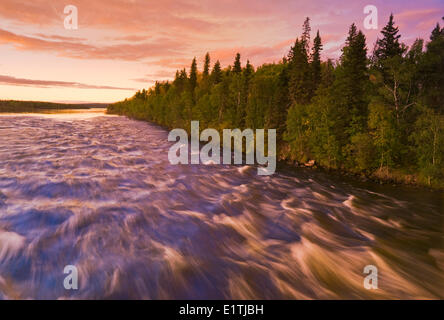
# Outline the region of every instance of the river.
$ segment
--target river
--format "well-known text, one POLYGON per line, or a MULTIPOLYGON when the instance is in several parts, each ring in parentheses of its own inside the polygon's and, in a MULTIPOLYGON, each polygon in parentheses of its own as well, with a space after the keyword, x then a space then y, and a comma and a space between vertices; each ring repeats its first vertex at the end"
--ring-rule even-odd
POLYGON ((258 176, 255 168, 248 166, 206 165, 170 165, 167 156, 171 142, 167 141, 167 131, 155 125, 118 116, 105 115, 103 109, 49 114, 0 114, 0 299, 346 299, 444 299, 444 197, 442 193, 412 188, 360 183, 328 176, 315 170, 280 167, 273 176, 258 176), (73 264, 78 270, 79 290, 66 290, 64 268, 73 264), (378 289, 366 289, 363 284, 367 264, 377 266, 378 289))

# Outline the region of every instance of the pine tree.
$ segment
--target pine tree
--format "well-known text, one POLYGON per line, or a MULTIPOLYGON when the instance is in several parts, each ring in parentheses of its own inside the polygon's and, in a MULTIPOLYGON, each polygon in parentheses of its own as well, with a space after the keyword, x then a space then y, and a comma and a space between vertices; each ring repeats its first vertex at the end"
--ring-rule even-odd
POLYGON ((342 50, 344 54, 344 50, 347 50, 351 45, 354 39, 356 38, 357 34, 357 28, 355 24, 354 23, 350 26, 349 30, 348 35, 346 39, 345 47, 342 50))
POLYGON ((247 60, 247 63, 245 68, 244 69, 244 74, 245 78, 249 79, 254 72, 254 69, 252 65, 251 65, 249 60, 247 60))
POLYGON ((174 86, 175 85, 180 81, 180 74, 179 70, 176 70, 175 78, 173 82, 174 86))
POLYGON ((183 68, 180 72, 180 79, 185 82, 188 78, 188 76, 185 68, 183 68))
POLYGON ((394 19, 393 14, 391 14, 388 22, 381 32, 383 34, 383 38, 377 40, 376 45, 374 52, 376 61, 380 62, 393 57, 402 55, 404 50, 399 42, 399 38, 402 36, 398 34, 399 30, 398 27, 395 27, 394 19))
MULTIPOLYGON (((229 101, 227 107, 225 111, 228 115, 229 122, 235 126, 238 127, 242 125, 242 119, 244 111, 244 106, 242 102, 243 98, 242 97, 243 88, 242 69, 240 59, 240 55, 241 54, 237 53, 235 59, 233 68, 231 70, 231 74, 227 73, 225 80, 227 81, 227 85, 229 89, 229 101)), ((229 67, 227 71, 231 69, 229 67)))
POLYGON ((219 60, 217 60, 212 70, 211 75, 211 79, 213 84, 217 84, 221 82, 222 80, 223 74, 221 68, 221 66, 219 60))
POLYGON ((356 25, 352 24, 350 28, 345 47, 342 50, 340 61, 336 74, 336 78, 334 84, 334 94, 336 102, 345 123, 341 126, 345 128, 345 137, 344 143, 349 142, 349 137, 365 130, 368 111, 365 91, 368 84, 367 65, 367 50, 365 37, 362 32, 357 30, 356 25))
POLYGON ((311 57, 311 65, 312 73, 313 89, 312 87, 313 93, 318 88, 321 82, 321 56, 322 44, 321 39, 318 30, 315 38, 313 42, 313 45, 311 57))
POLYGON ((209 75, 210 63, 210 56, 208 52, 207 52, 205 56, 205 59, 203 71, 203 78, 206 79, 207 79, 209 75))
POLYGON ((242 78, 241 104, 240 109, 239 111, 238 109, 239 125, 242 129, 245 125, 246 110, 248 102, 248 97, 250 90, 250 82, 254 75, 254 69, 252 65, 250 63, 248 59, 247 62, 246 67, 243 69, 242 78))
POLYGON ((286 122, 287 114, 292 102, 290 96, 289 86, 290 80, 290 65, 286 59, 284 58, 282 62, 282 69, 279 74, 278 79, 278 90, 276 93, 276 97, 277 105, 280 110, 278 115, 280 118, 277 125, 277 132, 282 135, 286 129, 286 122))
POLYGON ((399 123, 399 105, 398 101, 399 85, 400 79, 402 75, 400 70, 403 69, 404 63, 403 55, 406 50, 405 46, 400 43, 399 40, 400 36, 398 27, 395 26, 393 14, 391 14, 388 22, 381 32, 383 34, 383 38, 377 40, 374 50, 374 55, 372 58, 372 70, 374 74, 374 78, 381 82, 381 84, 391 92, 391 96, 395 98, 393 102, 396 110, 393 114, 398 118, 397 122, 399 123))
MULTIPOLYGON (((155 82, 154 91, 155 95, 159 95, 161 92, 161 84, 157 81, 155 82)), ((145 90, 144 88, 142 91, 142 96, 145 96, 146 95, 145 90)))
POLYGON ((437 24, 430 37, 431 41, 426 46, 426 51, 419 67, 419 74, 421 75, 423 88, 422 93, 423 98, 426 105, 444 115, 444 28, 440 28, 439 24, 437 24))
POLYGON ((186 70, 185 68, 181 70, 176 72, 176 76, 175 79, 173 83, 178 90, 180 92, 181 92, 185 89, 186 85, 188 79, 186 70))
POLYGON ((194 95, 194 91, 197 86, 197 65, 196 58, 194 58, 191 65, 189 79, 189 85, 191 94, 194 95))
POLYGON ((433 41, 440 37, 441 35, 442 37, 443 31, 440 26, 438 22, 435 27, 432 31, 430 38, 431 41, 433 41))
POLYGON ((294 46, 292 47, 288 56, 289 58, 289 72, 290 76, 289 87, 289 92, 292 103, 305 104, 309 102, 310 98, 310 74, 307 51, 306 50, 303 41, 296 39, 294 46))
POLYGON ((240 58, 240 53, 237 53, 235 59, 234 66, 232 70, 235 74, 240 74, 242 71, 241 63, 240 58))
POLYGON ((301 37, 301 41, 304 48, 305 48, 306 52, 309 52, 310 42, 310 34, 311 30, 310 23, 310 18, 308 17, 307 16, 303 24, 303 32, 301 37))

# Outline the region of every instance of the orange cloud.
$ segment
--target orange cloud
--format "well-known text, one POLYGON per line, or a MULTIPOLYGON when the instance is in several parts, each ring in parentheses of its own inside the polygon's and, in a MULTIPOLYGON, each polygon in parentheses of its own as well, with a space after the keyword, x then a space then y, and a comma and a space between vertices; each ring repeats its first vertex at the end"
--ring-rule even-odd
POLYGON ((40 33, 33 35, 40 38, 51 40, 62 41, 76 42, 83 41, 87 41, 87 39, 86 38, 68 37, 56 35, 48 35, 40 33))
POLYGON ((165 38, 153 40, 149 42, 133 44, 123 44, 96 46, 79 42, 73 42, 72 38, 68 41, 54 41, 21 35, 16 34, 5 30, 0 29, 0 44, 12 44, 16 49, 20 50, 41 51, 55 53, 58 55, 71 58, 88 59, 113 59, 131 61, 136 61, 155 56, 162 56, 170 54, 175 54, 177 50, 181 50, 186 49, 181 42, 165 38))
POLYGON ((83 89, 98 89, 121 90, 135 90, 132 88, 123 88, 110 86, 96 85, 92 85, 74 82, 57 81, 39 80, 29 79, 17 78, 10 76, 0 75, 0 84, 7 85, 22 86, 43 87, 47 88, 52 87, 65 87, 83 89))
POLYGON ((133 0, 129 1, 115 0, 71 0, 67 3, 63 2, 55 2, 51 0, 23 0, 19 2, 15 0, 3 0, 0 9, 0 16, 10 20, 17 21, 24 24, 42 26, 63 26, 63 21, 65 17, 64 8, 67 4, 74 5, 78 8, 79 15, 79 25, 84 28, 106 27, 108 29, 123 30, 127 32, 138 32, 150 30, 155 26, 168 26, 177 29, 198 32, 202 32, 216 24, 203 18, 197 18, 191 14, 199 11, 200 6, 192 1, 175 1, 171 0, 155 1, 133 0))

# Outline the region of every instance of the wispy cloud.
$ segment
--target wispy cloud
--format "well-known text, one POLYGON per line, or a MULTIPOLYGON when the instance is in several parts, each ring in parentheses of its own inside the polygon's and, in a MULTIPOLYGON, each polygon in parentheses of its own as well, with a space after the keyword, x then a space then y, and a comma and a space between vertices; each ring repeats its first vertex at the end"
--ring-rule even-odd
POLYGON ((87 41, 87 38, 69 37, 57 35, 50 35, 41 33, 37 33, 33 35, 36 36, 36 37, 51 40, 61 41, 76 42, 87 41))
POLYGON ((28 86, 46 88, 62 87, 84 89, 96 89, 119 90, 136 90, 133 88, 126 88, 110 86, 102 85, 93 85, 75 82, 58 81, 42 80, 28 79, 12 77, 13 76, 0 75, 0 84, 6 85, 21 86, 28 86))
POLYGON ((49 40, 18 34, 5 30, 0 29, 0 44, 11 44, 18 50, 23 50, 45 52, 55 53, 60 56, 81 59, 109 59, 114 60, 137 61, 154 57, 161 57, 165 55, 175 54, 177 50, 182 50, 186 49, 182 43, 172 39, 160 38, 148 42, 132 44, 131 43, 108 45, 101 46, 88 44, 81 42, 75 42, 72 37, 69 41, 61 41, 49 40))

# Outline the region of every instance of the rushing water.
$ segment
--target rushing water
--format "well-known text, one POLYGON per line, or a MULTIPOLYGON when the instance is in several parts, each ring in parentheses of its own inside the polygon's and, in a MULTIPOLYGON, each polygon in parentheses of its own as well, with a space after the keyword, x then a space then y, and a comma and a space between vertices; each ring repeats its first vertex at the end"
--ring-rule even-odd
POLYGON ((266 299, 347 298, 444 298, 444 199, 442 194, 406 188, 359 184, 329 177, 311 170, 280 168, 274 176, 258 176, 256 169, 248 166, 198 165, 170 165, 167 158, 169 146, 166 130, 150 124, 116 116, 105 116, 101 111, 38 115, 0 115, 0 298, 12 299, 101 298, 185 299, 254 298, 266 299), (63 286, 65 265, 75 265, 79 272, 79 290, 66 291, 63 286), (378 269, 378 290, 368 290, 363 287, 365 265, 375 265, 378 269))

